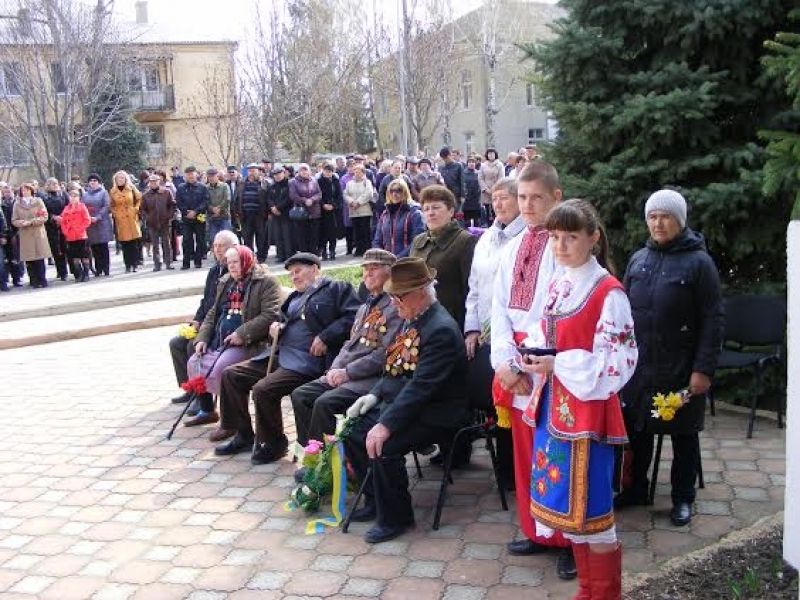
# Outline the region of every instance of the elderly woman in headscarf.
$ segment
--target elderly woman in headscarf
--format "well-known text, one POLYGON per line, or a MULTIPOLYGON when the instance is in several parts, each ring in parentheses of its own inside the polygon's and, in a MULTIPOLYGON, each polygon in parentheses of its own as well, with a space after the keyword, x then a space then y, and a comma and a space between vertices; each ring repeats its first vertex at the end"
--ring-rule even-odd
POLYGON ((298 167, 296 176, 289 182, 289 193, 292 206, 289 213, 289 217, 293 225, 294 235, 297 242, 297 250, 303 252, 318 253, 318 244, 321 219, 321 205, 322 193, 318 183, 311 175, 310 167, 303 162, 298 167))
POLYGON ((118 171, 113 178, 113 184, 109 191, 110 199, 110 207, 116 226, 118 240, 122 246, 123 256, 126 272, 136 272, 139 261, 139 244, 142 236, 139 221, 139 209, 141 201, 141 193, 133 184, 128 174, 124 171, 118 171))
POLYGON ((270 275, 267 268, 257 264, 253 252, 248 247, 239 245, 228 249, 225 254, 228 274, 219 279, 214 304, 207 314, 198 332, 195 344, 195 354, 189 359, 187 367, 190 378, 200 375, 205 376, 208 393, 199 398, 199 411, 195 418, 186 422, 186 427, 218 422, 219 418, 214 406, 213 395, 220 394, 220 382, 223 370, 233 364, 244 361, 257 351, 267 339, 270 324, 278 320, 282 298, 282 290, 276 279, 270 275), (206 375, 213 364, 211 372, 206 375))

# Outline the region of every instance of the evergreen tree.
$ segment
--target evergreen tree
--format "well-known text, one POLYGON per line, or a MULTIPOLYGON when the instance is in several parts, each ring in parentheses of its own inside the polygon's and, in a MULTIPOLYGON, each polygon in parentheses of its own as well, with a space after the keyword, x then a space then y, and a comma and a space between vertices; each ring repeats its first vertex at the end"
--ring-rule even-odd
MULTIPOLYGON (((769 40, 764 44, 770 52, 762 60, 766 73, 785 87, 785 91, 792 99, 792 105, 785 115, 785 126, 781 130, 761 131, 761 137, 769 142, 767 148, 768 158, 764 170, 764 193, 771 196, 794 192, 795 198, 791 219, 800 219, 800 32, 783 31, 778 33, 773 40, 769 40)), ((790 21, 800 26, 800 10, 795 10, 790 15, 790 21)))
POLYGON ((563 174, 566 195, 592 199, 604 219, 617 263, 623 265, 647 238, 643 209, 648 194, 667 185, 684 192, 689 204, 689 226, 703 233, 725 283, 747 287, 759 282, 785 281, 784 234, 790 203, 786 196, 762 197, 762 171, 766 151, 758 144, 757 131, 769 126, 785 100, 778 86, 764 76, 759 62, 764 43, 785 20, 796 0, 619 0, 611 3, 588 0, 561 0, 569 14, 555 25, 557 35, 551 42, 524 47, 542 79, 541 85, 561 131, 548 156, 563 174))
POLYGON ((111 179, 114 173, 122 169, 137 176, 142 166, 146 164, 147 146, 147 139, 138 123, 133 118, 129 118, 118 124, 116 134, 112 140, 98 138, 92 145, 88 158, 89 171, 99 174, 106 187, 111 185, 111 179))

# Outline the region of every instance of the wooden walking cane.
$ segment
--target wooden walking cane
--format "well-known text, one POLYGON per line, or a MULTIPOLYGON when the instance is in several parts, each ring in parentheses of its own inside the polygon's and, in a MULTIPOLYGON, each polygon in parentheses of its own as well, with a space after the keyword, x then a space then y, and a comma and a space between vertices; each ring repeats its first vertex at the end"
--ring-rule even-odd
MULTIPOLYGON (((167 435, 166 439, 170 440, 179 424, 182 420, 193 402, 197 396, 196 392, 192 391, 192 395, 185 405, 181 413, 175 422, 167 435)), ((207 379, 210 375, 222 354, 229 348, 229 344, 225 343, 204 376, 207 379)))

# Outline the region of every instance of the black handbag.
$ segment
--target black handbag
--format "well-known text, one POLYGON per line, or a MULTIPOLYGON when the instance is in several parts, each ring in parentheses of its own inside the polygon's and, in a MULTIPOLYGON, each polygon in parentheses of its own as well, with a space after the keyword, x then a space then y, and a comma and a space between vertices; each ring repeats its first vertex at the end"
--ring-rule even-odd
POLYGON ((303 206, 295 206, 290 209, 288 216, 290 220, 297 221, 303 221, 308 219, 309 215, 307 209, 303 206))

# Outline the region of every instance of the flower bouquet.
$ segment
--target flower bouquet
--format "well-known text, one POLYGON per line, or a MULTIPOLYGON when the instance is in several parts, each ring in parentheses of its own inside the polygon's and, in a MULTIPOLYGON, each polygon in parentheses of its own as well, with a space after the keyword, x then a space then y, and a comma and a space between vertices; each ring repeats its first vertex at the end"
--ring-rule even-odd
POLYGON ((653 419, 660 419, 666 422, 672 421, 675 417, 677 411, 689 402, 689 394, 688 390, 683 390, 679 392, 671 392, 666 395, 659 393, 653 397, 653 410, 651 410, 651 415, 653 419))
POLYGON ((198 332, 197 329, 188 323, 184 323, 179 326, 178 331, 178 336, 190 340, 196 337, 198 332))
POLYGON ((199 213, 196 218, 197 221, 201 223, 205 223, 206 221, 206 215, 203 213, 199 213))
POLYGON ((339 416, 335 435, 326 435, 323 441, 311 440, 305 448, 302 464, 306 469, 304 481, 291 492, 290 500, 284 506, 285 510, 290 511, 301 508, 310 513, 318 510, 324 497, 331 493, 331 502, 332 516, 310 520, 306 526, 306 534, 320 533, 327 527, 338 527, 346 512, 346 495, 355 485, 356 478, 349 463, 345 458, 342 440, 351 431, 358 418, 339 416))

